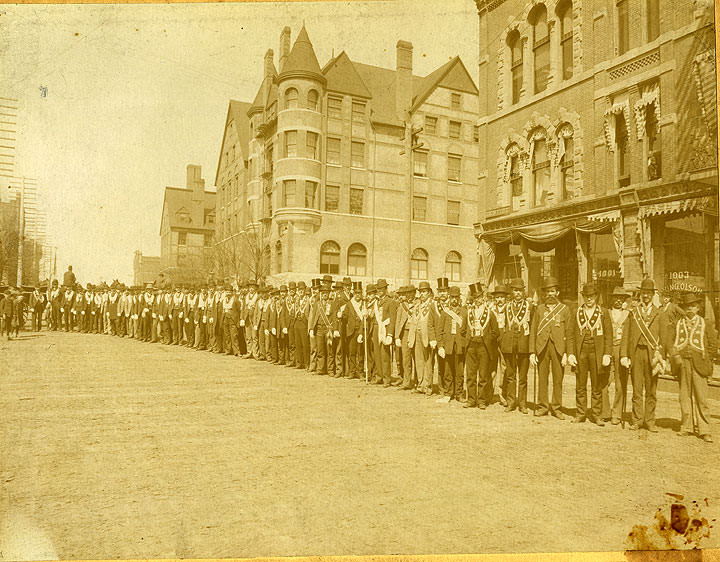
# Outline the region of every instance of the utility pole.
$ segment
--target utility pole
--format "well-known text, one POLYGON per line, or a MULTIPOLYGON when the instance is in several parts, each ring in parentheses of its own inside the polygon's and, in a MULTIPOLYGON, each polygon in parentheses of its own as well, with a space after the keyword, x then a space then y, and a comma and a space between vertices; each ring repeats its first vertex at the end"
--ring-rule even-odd
POLYGON ((18 213, 19 217, 18 242, 17 278, 17 286, 22 286, 23 282, 23 244, 25 224, 24 215, 25 180, 24 175, 21 182, 18 213))
POLYGON ((422 126, 414 127, 410 121, 407 121, 404 136, 405 145, 400 154, 407 154, 408 158, 408 195, 409 199, 408 206, 408 250, 407 254, 408 264, 407 275, 408 283, 411 283, 412 277, 412 254, 413 250, 412 233, 412 227, 414 216, 414 152, 423 146, 423 142, 419 140, 419 134, 424 131, 422 126))

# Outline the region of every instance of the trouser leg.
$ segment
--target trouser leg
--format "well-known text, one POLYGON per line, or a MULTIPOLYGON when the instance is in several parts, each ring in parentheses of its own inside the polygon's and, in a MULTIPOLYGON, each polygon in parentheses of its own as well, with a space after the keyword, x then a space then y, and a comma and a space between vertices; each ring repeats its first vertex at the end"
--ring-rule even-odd
POLYGON ((643 424, 645 419, 644 396, 646 381, 645 371, 649 369, 649 358, 647 348, 637 348, 632 355, 631 360, 631 374, 633 387, 632 396, 632 423, 639 426, 643 424))
POLYGON ((591 367, 595 362, 595 358, 594 347, 591 352, 585 348, 581 350, 578 359, 578 364, 576 370, 576 417, 586 419, 587 415, 587 387, 588 377, 591 367))
POLYGON ((517 405, 516 391, 517 383, 516 379, 518 367, 518 353, 504 353, 505 361, 505 366, 503 382, 504 393, 507 403, 507 408, 513 410, 517 405))

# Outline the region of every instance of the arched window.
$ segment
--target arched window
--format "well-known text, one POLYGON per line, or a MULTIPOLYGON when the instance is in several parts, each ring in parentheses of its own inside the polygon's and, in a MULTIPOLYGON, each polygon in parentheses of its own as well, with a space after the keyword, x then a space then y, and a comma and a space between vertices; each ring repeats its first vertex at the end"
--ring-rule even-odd
POLYGON ((535 7, 530 17, 530 23, 533 28, 534 81, 534 92, 537 93, 544 91, 547 87, 550 70, 550 42, 546 8, 542 4, 535 7))
POLYGON ((560 3, 557 9, 557 13, 560 26, 560 39, 562 59, 562 76, 563 80, 570 79, 573 75, 573 12, 572 3, 566 0, 560 3))
POLYGON ((561 200, 571 199, 575 196, 574 173, 574 147, 573 128, 570 124, 565 124, 560 127, 558 135, 558 148, 560 152, 560 170, 561 192, 561 200))
POLYGON ((275 271, 280 274, 283 270, 283 262, 282 243, 278 240, 275 245, 275 271))
POLYGON ((627 187, 631 183, 630 174, 630 166, 631 148, 628 125, 625 119, 623 111, 615 115, 615 128, 616 154, 618 175, 617 180, 618 187, 627 187))
POLYGON ((460 254, 455 251, 450 251, 447 255, 445 261, 445 275, 451 282, 459 282, 461 277, 461 266, 462 260, 460 254))
POLYGON ((367 249, 361 244, 355 243, 348 248, 347 263, 347 274, 357 276, 366 276, 367 249))
POLYGON ((411 278, 414 280, 427 280, 428 276, 428 262, 429 260, 427 251, 421 248, 416 248, 411 255, 411 278))
POLYGON ((550 195, 550 160, 547 145, 545 130, 541 130, 534 133, 533 138, 533 152, 532 167, 533 189, 533 206, 545 206, 547 197, 550 195))
POLYGON ((512 211, 517 210, 526 206, 526 199, 524 194, 523 177, 520 162, 519 148, 516 144, 512 144, 506 151, 508 162, 507 160, 508 181, 510 185, 510 204, 512 211))
POLYGON ((307 98, 307 109, 317 111, 318 107, 319 93, 315 90, 309 90, 307 98))
POLYGON ((327 241, 322 244, 320 251, 320 274, 339 274, 339 266, 340 246, 335 242, 331 241, 327 241))
POLYGON ((512 100, 512 104, 518 103, 520 98, 520 93, 523 83, 523 55, 522 42, 518 31, 513 31, 508 37, 507 44, 510 49, 511 59, 511 78, 512 100))
POLYGON ((293 88, 288 88, 285 93, 285 109, 297 108, 298 100, 298 93, 297 89, 293 88))

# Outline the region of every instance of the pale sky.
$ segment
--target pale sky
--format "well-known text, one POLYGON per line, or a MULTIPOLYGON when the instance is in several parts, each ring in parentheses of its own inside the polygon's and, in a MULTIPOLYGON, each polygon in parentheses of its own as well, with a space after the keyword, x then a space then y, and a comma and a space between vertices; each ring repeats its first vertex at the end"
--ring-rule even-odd
POLYGON ((390 0, 367 2, 276 2, 152 5, 0 5, 0 96, 21 100, 15 174, 38 178, 48 210, 48 232, 58 247, 58 276, 70 262, 81 283, 116 279, 132 281, 132 257, 137 248, 147 255, 160 255, 159 232, 164 186, 184 187, 186 163, 201 164, 207 187, 213 185, 229 98, 252 102, 262 79, 263 56, 269 47, 275 52, 276 67, 280 32, 285 25, 291 26, 293 44, 304 20, 321 66, 335 53, 345 50, 353 60, 394 69, 396 41, 403 39, 414 43, 414 74, 425 75, 458 54, 477 81, 477 14, 473 0, 390 0), (47 88, 47 96, 41 97, 41 86, 47 88))

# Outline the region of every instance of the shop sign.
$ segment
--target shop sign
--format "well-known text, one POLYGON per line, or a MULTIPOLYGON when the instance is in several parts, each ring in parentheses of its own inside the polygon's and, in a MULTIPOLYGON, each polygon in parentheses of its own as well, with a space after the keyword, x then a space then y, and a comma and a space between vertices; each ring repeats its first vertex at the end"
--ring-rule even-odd
POLYGON ((702 292, 704 287, 705 281, 704 277, 695 275, 688 271, 671 271, 666 273, 665 278, 666 276, 665 288, 671 291, 702 292))

